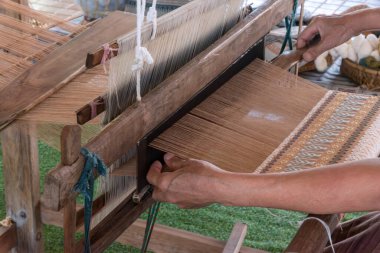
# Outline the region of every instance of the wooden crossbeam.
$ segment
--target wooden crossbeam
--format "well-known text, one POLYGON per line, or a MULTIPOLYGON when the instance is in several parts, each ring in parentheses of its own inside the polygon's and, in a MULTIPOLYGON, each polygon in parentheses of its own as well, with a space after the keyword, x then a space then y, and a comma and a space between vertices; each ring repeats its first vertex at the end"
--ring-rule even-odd
MULTIPOLYGON (((172 252, 191 253, 218 253, 222 252, 226 244, 226 242, 209 237, 159 224, 155 224, 149 246, 149 250, 158 253, 168 253, 172 252)), ((146 224, 146 220, 137 219, 134 223, 127 228, 116 240, 116 241, 125 245, 130 245, 140 249, 143 241, 146 224)), ((43 209, 42 214, 41 212, 43 223, 63 227, 63 211, 54 211, 47 209, 43 209)), ((238 252, 243 253, 266 253, 266 251, 251 248, 243 246, 238 252)), ((78 228, 79 231, 83 231, 83 228, 78 228)))

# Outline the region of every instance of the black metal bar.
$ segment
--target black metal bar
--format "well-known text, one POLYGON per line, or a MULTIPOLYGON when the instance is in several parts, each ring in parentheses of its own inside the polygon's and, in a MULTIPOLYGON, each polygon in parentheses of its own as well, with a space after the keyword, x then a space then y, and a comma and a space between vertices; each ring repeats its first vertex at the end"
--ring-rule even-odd
POLYGON ((153 148, 148 145, 167 129, 207 98, 235 75, 257 58, 264 59, 265 57, 265 51, 264 38, 255 44, 243 55, 232 64, 223 72, 211 82, 202 89, 189 100, 180 108, 141 139, 137 144, 137 194, 144 190, 148 184, 146 177, 151 164, 156 160, 163 162, 163 158, 164 152, 153 148))

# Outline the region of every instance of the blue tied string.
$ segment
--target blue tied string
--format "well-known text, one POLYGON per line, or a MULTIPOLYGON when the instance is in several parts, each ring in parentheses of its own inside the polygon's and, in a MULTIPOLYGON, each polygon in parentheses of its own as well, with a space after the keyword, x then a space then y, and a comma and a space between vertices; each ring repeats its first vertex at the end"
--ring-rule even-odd
POLYGON ((93 200, 94 184, 95 178, 93 169, 95 169, 99 175, 106 176, 107 171, 107 167, 97 154, 91 152, 85 148, 81 148, 81 153, 85 159, 85 163, 84 168, 80 177, 78 181, 74 187, 74 191, 75 191, 83 195, 85 201, 84 210, 84 222, 85 236, 84 253, 91 253, 89 233, 91 223, 92 211, 92 204, 93 200))
MULTIPOLYGON (((290 21, 289 22, 289 17, 288 17, 285 18, 286 32, 285 38, 282 45, 280 53, 281 54, 283 53, 287 44, 289 45, 289 49, 291 50, 293 49, 291 32, 293 25, 294 27, 295 18, 298 6, 298 0, 294 0, 293 10, 292 13, 290 21)), ((301 23, 300 25, 302 25, 301 23)))

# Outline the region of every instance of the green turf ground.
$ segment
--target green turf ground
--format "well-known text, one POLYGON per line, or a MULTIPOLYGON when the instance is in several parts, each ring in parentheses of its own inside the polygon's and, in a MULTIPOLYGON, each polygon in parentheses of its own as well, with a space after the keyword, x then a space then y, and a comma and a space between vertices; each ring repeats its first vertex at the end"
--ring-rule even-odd
MULTIPOLYGON (((248 224, 248 232, 244 244, 247 246, 253 247, 273 252, 282 252, 293 236, 297 229, 300 221, 304 218, 304 214, 279 210, 271 210, 260 208, 250 208, 228 207, 217 205, 213 205, 207 208, 196 210, 182 210, 170 204, 163 204, 160 210, 157 222, 169 226, 182 229, 223 240, 227 240, 235 222, 240 221, 248 224)), ((44 226, 44 234, 45 248, 47 253, 63 252, 63 233, 62 229, 52 226, 44 226)), ((43 187, 44 176, 48 170, 54 167, 59 160, 59 153, 40 142, 39 147, 40 152, 41 182, 41 187, 43 187)), ((5 218, 4 186, 2 170, 2 155, 0 150, 0 219, 5 218)), ((115 242, 106 252, 111 253, 120 253, 125 252, 136 253, 140 251, 122 245, 115 242)), ((348 219, 357 215, 348 215, 348 219)))

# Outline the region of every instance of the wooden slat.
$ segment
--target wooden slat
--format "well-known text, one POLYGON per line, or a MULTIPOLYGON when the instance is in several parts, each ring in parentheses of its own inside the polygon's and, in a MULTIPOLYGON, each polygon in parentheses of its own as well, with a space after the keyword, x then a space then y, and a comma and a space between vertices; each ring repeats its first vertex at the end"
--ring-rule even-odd
POLYGON ((2 227, 0 225, 0 252, 3 253, 9 252, 11 249, 17 246, 17 231, 16 226, 17 225, 13 224, 8 228, 2 227))
POLYGON ((12 217, 17 224, 17 233, 18 239, 17 252, 21 253, 38 252, 43 252, 42 225, 40 218, 40 184, 38 160, 38 149, 35 131, 35 126, 31 124, 26 125, 16 122, 1 132, 1 141, 3 153, 3 163, 4 167, 3 171, 4 177, 6 208, 8 216, 12 217))
MULTIPOLYGON (((156 224, 154 228, 148 249, 156 253, 169 253, 173 252, 190 253, 220 253, 225 246, 226 242, 209 237, 178 229, 172 228, 164 225, 156 224)), ((116 240, 118 242, 126 245, 130 245, 140 249, 142 244, 146 225, 146 221, 139 219, 137 219, 134 223, 127 228, 116 240)), ((43 220, 45 224, 49 224, 61 227, 63 226, 63 217, 62 212, 58 212, 47 209, 43 209, 42 214, 43 220)), ((265 251, 242 246, 239 252, 242 253, 267 253, 265 251)))
MULTIPOLYGON (((285 0, 271 0, 266 2, 233 28, 227 34, 166 80, 145 96, 139 104, 128 108, 96 137, 85 146, 96 153, 109 165, 130 149, 146 134, 163 120, 173 113, 183 104, 226 69, 260 39, 292 9, 294 2, 285 0)), ((83 157, 72 166, 54 169, 46 176, 45 187, 44 203, 50 208, 57 210, 61 207, 68 193, 77 181, 83 168, 83 157)))
POLYGON ((81 128, 77 125, 68 125, 63 128, 61 135, 61 163, 64 165, 72 165, 79 157, 81 146, 81 128))
POLYGON ((64 251, 65 253, 69 253, 74 252, 75 248, 75 243, 76 223, 76 199, 75 195, 72 195, 68 200, 64 208, 63 217, 64 243, 64 251))
MULTIPOLYGON (((141 203, 137 204, 133 203, 132 199, 132 195, 130 195, 117 207, 111 212, 97 225, 90 231, 91 251, 93 253, 98 253, 102 252, 118 238, 125 230, 127 228, 150 206, 154 203, 153 199, 149 198, 141 203)), ((83 252, 84 246, 84 239, 83 239, 77 243, 75 252, 83 252)))
MULTIPOLYGON (((104 51, 104 49, 103 48, 99 48, 92 52, 89 52, 86 59, 86 67, 88 68, 92 68, 100 64, 103 57, 104 51)), ((118 49, 119 46, 118 46, 117 42, 113 42, 109 43, 110 48, 114 49, 118 49)), ((119 51, 111 51, 112 57, 117 56, 118 52, 119 51)))
MULTIPOLYGON (((77 125, 68 125, 63 128, 61 135, 61 163, 64 165, 71 165, 79 158, 81 146, 81 128, 77 125)), ((75 233, 77 228, 76 201, 76 194, 71 194, 64 208, 64 221, 63 225, 64 231, 64 252, 69 253, 73 252, 75 248, 75 233)))
POLYGON ((239 222, 235 224, 232 232, 228 240, 226 245, 223 250, 223 253, 239 253, 245 238, 247 231, 247 225, 239 222))
MULTIPOLYGON (((302 224, 295 236, 284 252, 292 252, 307 253, 311 252, 316 253, 321 253, 326 246, 328 239, 327 231, 324 227, 319 221, 315 220, 305 220, 302 224)), ((330 231, 333 231, 339 223, 340 219, 339 215, 335 214, 327 215, 315 215, 311 214, 307 217, 315 217, 320 219, 326 223, 330 229, 330 231)))
POLYGON ((105 18, 95 23, 92 28, 87 30, 80 35, 53 52, 49 56, 45 58, 18 77, 15 81, 0 91, 0 129, 8 124, 20 114, 29 110, 67 83, 75 76, 84 71, 85 59, 87 52, 95 49, 107 42, 109 37, 116 37, 134 27, 134 21, 129 14, 118 12, 114 12, 105 18))
MULTIPOLYGON (((156 253, 209 253, 218 253, 222 252, 226 242, 209 237, 170 227, 158 224, 156 224, 152 233, 152 234, 148 249, 156 253)), ((138 220, 130 226, 117 240, 117 242, 130 245, 139 248, 141 247, 143 240, 146 223, 146 221, 138 220)), ((265 251, 242 246, 239 252, 242 253, 266 253, 265 251)))

